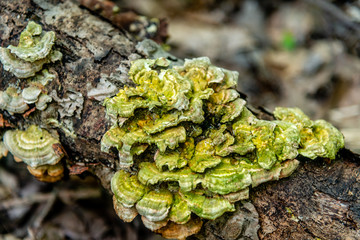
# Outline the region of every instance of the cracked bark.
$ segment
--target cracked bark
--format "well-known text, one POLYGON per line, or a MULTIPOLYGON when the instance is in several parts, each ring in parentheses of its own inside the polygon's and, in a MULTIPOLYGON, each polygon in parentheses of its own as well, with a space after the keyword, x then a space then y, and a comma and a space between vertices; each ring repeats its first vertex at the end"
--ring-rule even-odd
MULTIPOLYGON (((49 93, 55 90, 60 99, 70 92, 80 92, 84 98, 83 109, 79 109, 80 117, 75 115, 62 117, 58 114, 59 106, 55 101, 44 112, 36 111, 25 118, 20 115, 12 116, 1 111, 10 122, 21 129, 30 124, 37 124, 59 134, 61 142, 69 155, 68 166, 86 165, 93 174, 98 177, 105 189, 109 190, 110 177, 117 167, 117 156, 113 154, 105 154, 100 151, 100 139, 110 126, 100 102, 87 98, 86 83, 96 85, 103 74, 109 75, 114 72, 118 71, 119 77, 110 79, 118 88, 130 83, 127 79, 128 60, 142 55, 135 48, 135 43, 129 35, 97 17, 70 1, 17 0, 19 1, 0 1, 0 30, 1 46, 16 45, 20 34, 30 19, 42 24, 44 29, 55 31, 57 36, 56 46, 64 55, 62 62, 47 66, 50 71, 58 73, 56 79, 46 87, 49 93), (63 126, 54 126, 45 121, 50 118, 57 119, 63 126), (72 131, 76 137, 68 133, 72 131), (117 70, 120 64, 121 71, 117 70)), ((337 160, 331 163, 308 161, 304 160, 296 172, 289 178, 265 184, 251 190, 250 200, 237 204, 237 212, 229 213, 216 220, 206 222, 201 232, 191 238, 198 239, 360 239, 360 157, 344 149, 337 160)), ((0 65, 0 90, 4 90, 9 85, 18 81, 13 75, 7 72, 0 65)), ((24 82, 19 85, 24 86, 24 82)))

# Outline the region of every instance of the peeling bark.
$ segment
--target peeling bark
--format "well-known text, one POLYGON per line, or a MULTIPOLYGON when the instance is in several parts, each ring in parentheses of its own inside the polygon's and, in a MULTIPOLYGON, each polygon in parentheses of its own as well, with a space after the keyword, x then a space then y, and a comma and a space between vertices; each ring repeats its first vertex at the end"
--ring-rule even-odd
MULTIPOLYGON (((17 1, 0 1, 0 36, 1 46, 16 45, 20 34, 30 19, 43 25, 44 30, 56 32, 57 39, 55 47, 64 54, 62 62, 45 66, 51 71, 57 73, 57 78, 47 86, 48 93, 54 91, 61 100, 69 92, 79 93, 84 99, 83 108, 80 115, 60 116, 61 106, 53 101, 45 111, 35 111, 28 116, 16 115, 12 116, 0 111, 11 124, 22 129, 31 124, 36 124, 58 133, 61 141, 69 156, 68 166, 85 165, 101 182, 105 189, 110 190, 110 179, 117 166, 117 154, 107 154, 100 151, 100 141, 102 136, 111 125, 105 117, 104 108, 100 102, 87 97, 87 83, 95 87, 102 77, 116 72, 118 74, 107 79, 118 88, 128 84, 127 72, 130 60, 142 57, 142 53, 137 52, 134 41, 131 36, 79 7, 76 3, 69 1, 19 0, 17 1), (56 119, 55 123, 49 123, 48 119, 56 119)), ((341 158, 331 163, 304 160, 298 170, 289 178, 265 184, 251 190, 249 202, 237 203, 237 212, 225 214, 217 220, 205 222, 201 232, 192 239, 360 239, 360 157, 344 149, 340 154, 341 158)), ((18 80, 0 66, 0 90, 4 90, 10 84, 15 84, 18 80)), ((20 82, 20 86, 24 87, 25 82, 20 82)))

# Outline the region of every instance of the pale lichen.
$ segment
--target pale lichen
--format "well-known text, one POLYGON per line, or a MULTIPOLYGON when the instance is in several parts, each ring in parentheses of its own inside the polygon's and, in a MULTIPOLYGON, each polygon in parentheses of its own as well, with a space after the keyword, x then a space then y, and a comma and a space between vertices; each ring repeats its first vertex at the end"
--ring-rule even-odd
MULTIPOLYGON (((294 172, 299 163, 295 158, 300 154, 310 158, 320 157, 334 159, 338 150, 344 146, 343 136, 334 126, 322 120, 312 121, 298 109, 284 108, 277 108, 274 113, 276 120, 271 121, 258 119, 246 106, 246 102, 235 89, 238 73, 213 66, 207 58, 185 60, 184 66, 172 66, 168 60, 161 58, 151 60, 141 59, 133 62, 129 72, 130 79, 135 83, 137 87, 125 87, 115 97, 106 99, 104 103, 107 115, 114 124, 102 138, 102 150, 109 152, 113 148, 118 150, 121 168, 112 179, 112 187, 116 200, 124 208, 129 209, 123 213, 138 211, 148 228, 155 229, 164 225, 169 226, 175 224, 185 225, 189 223, 193 213, 201 218, 214 220, 228 211, 235 211, 235 202, 248 198, 250 187, 254 187, 262 183, 286 177, 294 172)), ((126 215, 122 219, 130 219, 126 215)))
POLYGON ((73 90, 69 90, 63 94, 63 97, 61 98, 58 96, 56 90, 53 90, 49 95, 51 96, 54 101, 58 103, 58 111, 60 115, 61 118, 68 117, 72 117, 70 116, 76 115, 76 117, 80 119, 81 118, 81 114, 83 109, 84 99, 83 95, 79 92, 73 90))
POLYGON ((87 85, 87 94, 88 98, 97 100, 98 101, 102 101, 106 98, 114 96, 118 92, 118 88, 113 84, 105 79, 106 78, 102 76, 102 77, 100 80, 100 81, 95 88, 91 87, 91 85, 89 82, 87 85))

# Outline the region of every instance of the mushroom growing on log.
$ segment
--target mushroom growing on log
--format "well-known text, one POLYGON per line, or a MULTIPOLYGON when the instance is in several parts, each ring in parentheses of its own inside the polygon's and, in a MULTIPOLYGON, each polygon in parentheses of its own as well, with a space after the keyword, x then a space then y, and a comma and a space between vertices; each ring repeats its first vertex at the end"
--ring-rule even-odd
MULTIPOLYGON (((120 89, 133 88, 140 82, 130 81, 128 73, 133 74, 131 61, 150 61, 138 59, 152 58, 151 54, 157 51, 156 45, 146 41, 139 45, 135 41, 118 29, 68 0, 55 4, 42 0, 0 1, 0 26, 4 31, 0 38, 4 47, 19 41, 19 33, 25 29, 29 19, 35 19, 45 32, 56 31, 56 40, 52 47, 63 54, 62 60, 57 56, 51 59, 46 57, 35 61, 41 61, 41 67, 31 68, 33 58, 18 59, 6 48, 1 48, 6 63, 0 67, 0 91, 5 92, 8 87, 17 85, 18 92, 28 87, 27 79, 17 80, 22 77, 29 78, 45 69, 54 74, 54 79, 43 85, 46 92, 53 92, 57 100, 48 103, 46 107, 30 112, 31 119, 15 112, 8 113, 5 106, 0 111, 15 129, 24 129, 32 124, 52 132, 58 132, 61 145, 66 149, 70 159, 69 164, 81 163, 86 165, 91 173, 98 177, 104 187, 111 194, 111 177, 124 166, 130 168, 127 174, 135 177, 138 169, 129 167, 138 165, 138 157, 145 153, 158 161, 150 166, 140 164, 142 171, 155 169, 161 173, 158 177, 159 187, 164 189, 148 189, 149 201, 144 203, 156 202, 157 198, 150 195, 151 191, 159 192, 169 196, 181 188, 180 184, 193 184, 185 174, 199 176, 194 181, 195 186, 199 184, 214 190, 215 194, 202 189, 192 192, 179 192, 162 203, 161 213, 148 214, 149 205, 143 204, 134 209, 143 213, 148 220, 162 221, 167 213, 171 222, 156 231, 167 237, 182 238, 202 230, 194 238, 238 238, 243 234, 252 239, 300 238, 360 238, 358 227, 360 223, 359 208, 360 188, 357 177, 360 168, 358 156, 345 149, 338 151, 344 145, 339 135, 332 126, 322 121, 314 121, 296 128, 300 133, 300 142, 289 134, 297 131, 292 127, 298 123, 283 117, 273 116, 249 107, 227 84, 221 85, 222 74, 237 80, 232 71, 221 72, 211 65, 213 75, 209 77, 214 85, 218 84, 220 88, 202 89, 201 80, 195 85, 203 93, 188 99, 186 87, 179 89, 177 98, 159 98, 170 118, 176 114, 179 119, 174 122, 154 117, 152 123, 145 126, 140 136, 142 140, 133 142, 122 131, 114 126, 115 120, 119 126, 128 124, 124 118, 129 118, 133 111, 130 107, 126 116, 117 116, 118 112, 109 110, 102 103, 88 96, 89 83, 95 88, 101 77, 120 89), (249 182, 258 188, 251 188, 249 195, 251 202, 241 201, 249 189, 240 186, 233 191, 221 188, 221 181, 218 177, 224 169, 234 172, 234 178, 242 179, 232 160, 225 160, 228 155, 244 155, 254 151, 253 163, 238 157, 234 159, 244 164, 251 174, 249 182), (204 132, 196 126, 190 126, 187 122, 201 123, 200 108, 190 108, 201 105, 218 119, 216 128, 204 132), (195 217, 190 219, 175 212, 179 207, 205 218, 217 217, 213 222, 195 217), (208 208, 198 208, 198 202, 214 202, 222 200, 225 210, 208 208), (194 154, 180 155, 176 161, 178 148, 191 149, 191 140, 186 141, 189 134, 194 140, 194 154), (284 161, 294 155, 294 148, 303 150, 298 152, 309 158, 317 158, 315 162, 303 158, 292 162, 284 161), (161 176, 172 171, 184 171, 183 179, 176 175, 171 176, 174 180, 167 182, 161 176), (276 140, 285 133, 291 144, 287 147, 276 140), (288 179, 258 185, 263 182, 287 176, 297 167, 297 169, 288 179), (115 128, 119 137, 110 136, 107 141, 102 137, 115 128), (177 130, 161 136, 152 136, 168 130, 167 123, 177 130), (30 75, 14 69, 20 64, 22 69, 32 69, 30 75), (322 136, 314 142, 305 140, 311 137, 322 136), (336 159, 327 164, 321 158, 336 159), (112 146, 119 150, 121 161, 118 154, 112 150, 112 146), (240 145, 242 141, 249 142, 246 146, 240 145), (269 176, 262 171, 273 171, 269 176), (207 158, 215 159, 209 165, 207 158), (71 106, 72 111, 67 111, 66 106, 71 106), (205 139, 195 139, 202 134, 205 139), (268 146, 283 146, 275 149, 268 146), (110 121, 106 117, 106 113, 111 117, 110 121), (208 148, 207 144, 212 144, 213 148, 208 148), (316 153, 310 151, 315 146, 316 153), (257 165, 254 170, 253 165, 255 160, 257 165), (191 116, 184 115, 187 110, 191 116), (145 47, 148 51, 139 51, 145 47), (108 153, 100 150, 109 149, 108 153), (184 165, 185 160, 189 166, 184 165)), ((181 60, 162 54, 167 61, 175 62, 166 77, 179 75, 183 78, 191 74, 181 60), (171 70, 179 65, 177 74, 171 70)), ((168 69, 167 63, 158 61, 159 69, 168 69)), ((146 102, 156 108, 156 102, 146 102)), ((126 220, 133 218, 129 211, 126 220)), ((153 188, 150 183, 143 188, 153 188)), ((139 106, 144 106, 143 102, 139 101, 139 106)), ((143 116, 140 110, 139 119, 143 116)))

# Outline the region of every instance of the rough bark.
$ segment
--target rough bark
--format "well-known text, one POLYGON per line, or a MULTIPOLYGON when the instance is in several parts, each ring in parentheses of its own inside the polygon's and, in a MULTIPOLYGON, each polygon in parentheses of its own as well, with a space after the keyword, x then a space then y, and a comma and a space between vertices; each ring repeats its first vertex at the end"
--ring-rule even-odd
MULTIPOLYGON (((117 169, 117 156, 113 154, 106 154, 100 151, 100 139, 110 126, 110 122, 105 117, 104 109, 101 102, 87 98, 87 84, 96 85, 102 76, 117 72, 118 76, 110 79, 118 88, 130 83, 126 77, 130 59, 140 57, 135 47, 135 42, 130 35, 95 16, 71 1, 20 0, 16 1, 0 1, 0 36, 1 46, 16 45, 20 34, 30 19, 42 24, 45 30, 55 31, 58 39, 55 45, 64 55, 61 63, 49 65, 50 71, 57 73, 57 79, 47 86, 48 93, 55 91, 60 100, 72 92, 81 93, 84 99, 83 108, 79 107, 69 116, 62 116, 59 112, 64 111, 56 100, 44 112, 36 111, 26 117, 19 115, 12 116, 2 112, 11 123, 20 128, 33 124, 40 125, 59 134, 61 142, 69 155, 68 166, 86 166, 101 182, 104 187, 109 190, 110 175, 117 169), (50 124, 45 121, 50 118, 57 119, 62 126, 50 124)), ((251 190, 250 200, 237 204, 237 211, 225 215, 217 220, 206 222, 200 234, 192 238, 199 239, 360 239, 360 157, 344 149, 337 160, 331 163, 304 160, 296 172, 290 178, 265 184, 251 190)), ((4 90, 9 85, 18 81, 11 73, 7 72, 0 65, 0 90, 4 90)))
POLYGON ((360 173, 360 158, 347 150, 341 152, 342 157, 332 163, 309 161, 303 162, 296 172, 288 178, 278 181, 265 184, 251 190, 250 199, 256 210, 251 207, 248 202, 238 207, 238 211, 211 222, 206 223, 198 239, 324 239, 359 239, 360 235, 359 225, 360 221, 360 185, 359 181, 360 173), (254 225, 258 217, 259 229, 254 225))

